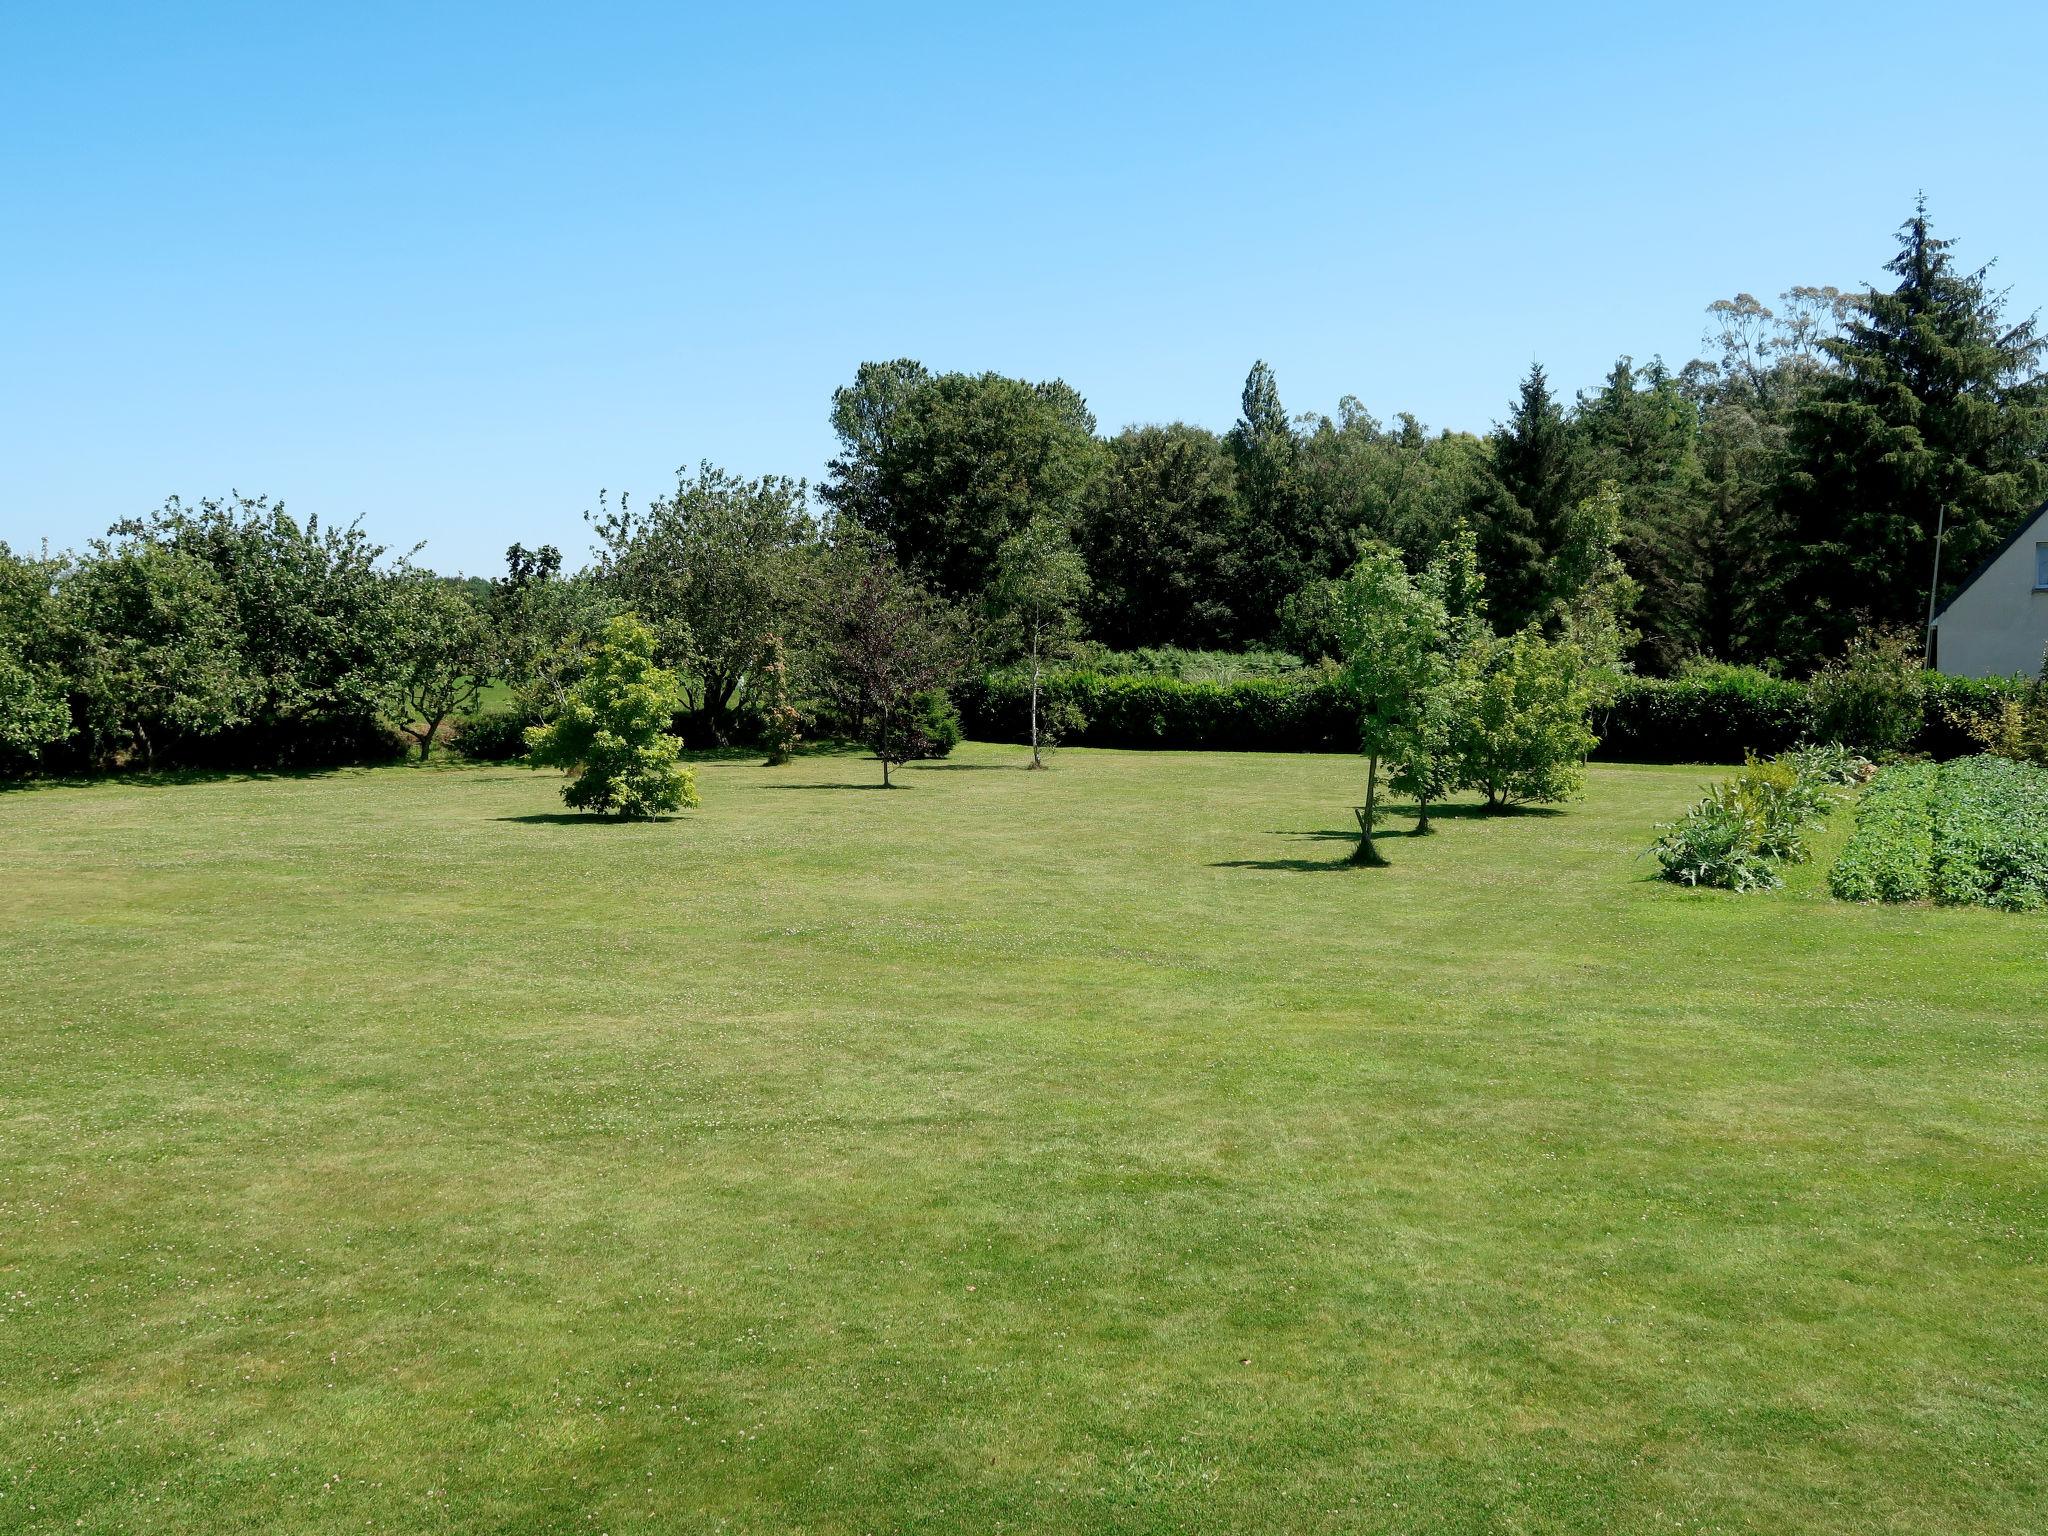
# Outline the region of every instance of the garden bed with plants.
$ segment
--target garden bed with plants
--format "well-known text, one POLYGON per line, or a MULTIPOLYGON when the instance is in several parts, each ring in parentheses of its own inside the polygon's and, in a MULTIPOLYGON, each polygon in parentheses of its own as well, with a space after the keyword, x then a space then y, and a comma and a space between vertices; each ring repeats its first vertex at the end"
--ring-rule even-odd
POLYGON ((1847 900, 1896 902, 1922 900, 2030 911, 2048 907, 2048 769, 2029 763, 1983 754, 1942 764, 1902 763, 1881 771, 1859 805, 1855 832, 1829 875, 1834 895, 1847 900))
POLYGON ((1666 825, 1652 849, 1665 877, 1679 883, 1739 891, 1767 889, 1781 885, 1784 865, 1803 863, 1810 856, 1811 839, 1849 787, 1868 769, 1863 760, 1844 747, 1832 745, 1802 747, 1763 761, 1752 757, 1738 774, 1716 784, 1676 822, 1666 825))

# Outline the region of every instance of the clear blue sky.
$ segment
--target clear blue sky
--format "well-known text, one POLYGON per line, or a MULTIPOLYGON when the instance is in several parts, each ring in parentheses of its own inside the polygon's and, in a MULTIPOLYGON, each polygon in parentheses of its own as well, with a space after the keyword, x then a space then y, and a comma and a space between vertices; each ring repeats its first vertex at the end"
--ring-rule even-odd
POLYGON ((828 397, 862 359, 912 355, 933 366, 1069 379, 1108 427, 1178 418, 1226 427, 1250 362, 1272 361, 1289 410, 1331 410, 1347 391, 1383 415, 1410 408, 1432 425, 1485 429, 1535 358, 1568 390, 1595 383, 1617 354, 1692 356, 1713 297, 1875 277, 1918 188, 1969 259, 1994 258, 2019 310, 2048 305, 2048 199, 2040 177, 2048 14, 2034 4, 1613 6, 745 5, 125 5, 14 0, 0 26, 0 539, 72 545, 168 495, 263 490, 401 545, 423 538, 437 568, 491 571, 511 540, 588 548, 580 515, 600 487, 658 491, 685 461, 817 477, 831 451, 828 397))

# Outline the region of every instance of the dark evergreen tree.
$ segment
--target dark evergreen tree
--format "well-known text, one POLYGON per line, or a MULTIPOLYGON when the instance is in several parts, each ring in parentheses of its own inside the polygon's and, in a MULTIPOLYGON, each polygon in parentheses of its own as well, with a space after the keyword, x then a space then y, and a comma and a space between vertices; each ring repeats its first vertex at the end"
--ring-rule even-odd
POLYGON ((1639 371, 1626 356, 1617 362, 1598 394, 1581 398, 1576 418, 1584 440, 1588 479, 1613 486, 1619 500, 1622 564, 1641 589, 1639 663, 1667 671, 1685 657, 1704 650, 1701 617, 1708 484, 1699 459, 1699 409, 1659 361, 1639 371))
POLYGON ((1325 573, 1310 547, 1305 490, 1299 473, 1301 445, 1281 404, 1273 370, 1261 360, 1252 367, 1241 394, 1242 414, 1226 439, 1235 465, 1240 514, 1235 544, 1242 640, 1262 641, 1274 636, 1282 603, 1325 573))
POLYGON ((2048 491, 2048 393, 2040 367, 2047 346, 2033 319, 2007 320, 2004 293, 1987 288, 1988 267, 1966 272, 1953 261, 1951 242, 1934 236, 1923 199, 1900 230, 1898 253, 1888 265, 1897 287, 1861 294, 1841 335, 1822 343, 1836 369, 1795 413, 1784 503, 1792 545, 1785 587, 1783 650, 1796 662, 1810 665, 1840 651, 1860 624, 1915 625, 1924 622, 1939 533, 1943 591, 1950 590, 2048 491))
POLYGON ((1585 457, 1579 435, 1552 391, 1539 363, 1524 378, 1512 415, 1490 437, 1492 475, 1475 510, 1474 523, 1481 567, 1497 625, 1506 632, 1544 618, 1551 598, 1552 562, 1568 534, 1572 511, 1587 492, 1585 457))

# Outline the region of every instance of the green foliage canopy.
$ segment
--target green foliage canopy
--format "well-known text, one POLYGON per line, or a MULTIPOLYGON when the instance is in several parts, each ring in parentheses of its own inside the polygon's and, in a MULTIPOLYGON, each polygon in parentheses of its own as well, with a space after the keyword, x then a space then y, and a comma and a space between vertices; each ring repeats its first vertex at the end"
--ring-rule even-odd
POLYGON ((700 803, 691 770, 680 761, 681 741, 668 730, 684 696, 673 673, 654 664, 655 633, 635 616, 623 614, 609 621, 584 673, 559 717, 527 732, 529 756, 536 765, 557 767, 573 775, 563 789, 563 800, 570 807, 641 820, 700 803))

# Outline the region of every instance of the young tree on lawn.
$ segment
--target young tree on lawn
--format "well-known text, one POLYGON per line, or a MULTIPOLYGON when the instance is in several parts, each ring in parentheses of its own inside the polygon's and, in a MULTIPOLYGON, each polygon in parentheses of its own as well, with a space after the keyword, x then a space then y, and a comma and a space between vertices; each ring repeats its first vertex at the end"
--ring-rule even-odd
POLYGON ((1042 748, 1057 737, 1064 721, 1049 721, 1040 707, 1044 666, 1049 661, 1069 655, 1080 634, 1079 611, 1090 585, 1086 569, 1062 522, 1043 513, 1008 538, 999 550, 986 600, 994 639, 1004 657, 1018 659, 1030 669, 1029 732, 1033 769, 1043 769, 1042 748))
POLYGON ((1382 864, 1373 842, 1381 761, 1413 761, 1422 749, 1421 731, 1426 705, 1443 680, 1445 665, 1442 646, 1447 619, 1441 602, 1411 579, 1397 552, 1382 544, 1368 545, 1334 592, 1334 623, 1344 654, 1342 681, 1357 703, 1362 750, 1369 759, 1366 804, 1355 809, 1361 836, 1354 863, 1382 864))
POLYGON ((667 729, 681 702, 683 691, 672 673, 655 665, 653 631, 631 614, 611 619, 585 673, 552 723, 526 731, 530 760, 539 766, 555 766, 575 775, 562 791, 569 806, 637 820, 699 803, 692 772, 679 759, 682 742, 667 729))
POLYGON ((763 766, 781 766, 791 760, 802 739, 802 714, 791 701, 784 647, 779 636, 770 635, 765 646, 756 689, 763 741, 768 753, 763 766))
POLYGON ((402 731, 418 743, 420 761, 428 761, 437 732, 449 717, 475 708, 488 678, 494 653, 490 628, 483 613, 462 589, 427 572, 407 570, 396 577, 392 597, 396 612, 395 648, 390 712, 402 731))
POLYGON ((1407 755, 1397 764, 1393 787, 1417 798, 1417 835, 1431 832, 1430 805, 1443 800, 1462 783, 1458 749, 1459 733, 1471 690, 1461 684, 1473 675, 1473 663, 1487 654, 1495 639, 1487 620, 1475 536, 1468 524, 1455 527, 1416 582, 1419 592, 1441 611, 1441 626, 1434 645, 1442 663, 1437 682, 1418 699, 1416 725, 1407 755))
POLYGON ((1532 626, 1464 657, 1455 684, 1461 695, 1457 726, 1460 781, 1485 793, 1489 810, 1500 810, 1513 803, 1558 801, 1574 797, 1583 785, 1585 759, 1598 741, 1586 722, 1603 681, 1577 644, 1568 640, 1550 641, 1532 626))
POLYGON ((959 647, 955 614, 940 598, 901 570, 889 556, 869 546, 843 550, 826 582, 820 626, 824 668, 843 708, 882 765, 884 787, 892 787, 891 767, 929 755, 930 694, 945 687, 958 672, 959 647))

